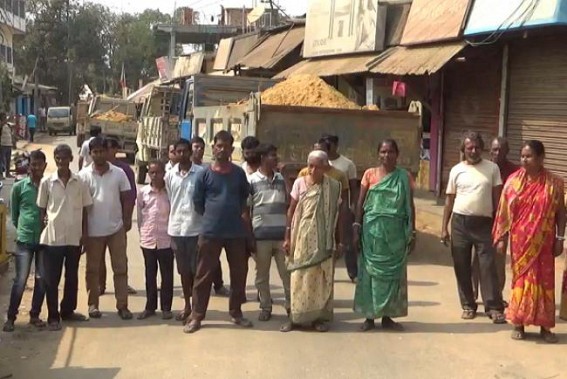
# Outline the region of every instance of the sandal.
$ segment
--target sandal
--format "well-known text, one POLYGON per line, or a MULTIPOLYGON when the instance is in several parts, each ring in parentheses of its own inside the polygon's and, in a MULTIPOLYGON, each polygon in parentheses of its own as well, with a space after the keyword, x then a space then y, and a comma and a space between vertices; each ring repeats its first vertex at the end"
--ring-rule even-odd
POLYGON ((43 328, 47 326, 46 322, 37 317, 33 317, 35 318, 30 318, 29 323, 29 324, 39 328, 43 328))
POLYGON ((251 328, 253 327, 253 323, 249 320, 243 317, 233 317, 232 319, 231 317, 231 322, 236 325, 245 328, 251 328))
POLYGON ((383 317, 382 320, 382 328, 385 329, 396 331, 404 331, 404 329, 402 325, 396 322, 389 317, 383 317))
POLYGON ((515 326, 510 337, 514 340, 523 340, 526 338, 525 331, 523 326, 515 326))
POLYGON ((315 322, 313 326, 316 331, 322 333, 328 332, 329 330, 329 326, 324 322, 315 322))
POLYGON ((258 318, 258 320, 263 322, 268 321, 270 320, 272 315, 270 311, 266 310, 262 310, 259 315, 258 318))
POLYGON ((63 321, 72 322, 84 322, 88 321, 87 317, 77 312, 73 312, 71 313, 66 315, 62 315, 61 318, 63 321))
POLYGON ((504 313, 500 311, 493 311, 488 313, 488 317, 492 320, 494 324, 506 324, 507 322, 504 313))
POLYGON ((292 331, 293 329, 293 323, 290 321, 285 322, 287 323, 282 324, 280 328, 280 332, 286 333, 292 331))
POLYGON ((554 344, 558 342, 558 337, 553 333, 549 330, 544 329, 542 328, 540 332, 540 335, 545 342, 549 344, 554 344))
POLYGON ((360 327, 360 331, 365 332, 370 330, 375 329, 375 321, 372 319, 366 319, 360 327))
POLYGON ((187 320, 190 316, 191 315, 191 311, 184 310, 176 315, 175 320, 183 322, 185 324, 187 320))
POLYGON ((476 310, 469 309, 465 309, 462 314, 461 319, 466 320, 471 320, 476 318, 476 310))

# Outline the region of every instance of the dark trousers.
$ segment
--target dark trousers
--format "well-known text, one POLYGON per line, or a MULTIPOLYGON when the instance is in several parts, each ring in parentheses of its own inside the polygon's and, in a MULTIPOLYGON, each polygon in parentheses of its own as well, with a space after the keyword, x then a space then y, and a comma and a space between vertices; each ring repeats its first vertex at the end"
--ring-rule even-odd
POLYGON ((345 248, 344 255, 345 264, 349 278, 353 279, 357 277, 358 273, 357 254, 352 244, 353 238, 353 232, 354 214, 349 208, 344 219, 343 226, 344 239, 343 243, 345 248))
POLYGON ((222 249, 225 249, 229 266, 230 272, 231 293, 229 299, 229 312, 232 317, 237 318, 242 317, 241 305, 245 302, 246 297, 245 294, 246 280, 248 269, 248 255, 246 251, 246 238, 226 239, 211 238, 201 236, 199 239, 197 271, 193 289, 193 311, 190 319, 200 321, 205 318, 211 293, 211 287, 217 270, 219 265, 219 259, 222 249))
POLYGON ((45 289, 42 275, 43 263, 43 251, 41 251, 39 245, 31 245, 17 242, 17 247, 14 255, 15 261, 15 268, 16 274, 12 288, 7 316, 8 320, 15 320, 18 313, 18 309, 20 305, 25 289, 27 280, 30 274, 32 261, 35 261, 35 274, 34 287, 31 308, 29 313, 31 318, 37 318, 39 316, 45 295, 45 289))
POLYGON ((498 283, 495 259, 496 252, 492 240, 492 219, 488 217, 472 216, 466 216, 458 214, 452 214, 452 234, 451 247, 455 273, 458 285, 460 301, 463 309, 477 310, 477 306, 474 295, 472 280, 472 260, 473 248, 478 257, 479 265, 481 293, 486 311, 503 310, 502 293, 498 283))
POLYGON ((10 174, 11 163, 11 159, 12 147, 10 146, 0 146, 0 162, 1 166, 0 173, 9 176, 10 174))
POLYGON ((157 309, 157 300, 158 296, 157 283, 157 279, 158 265, 161 277, 160 294, 160 305, 162 311, 171 311, 173 295, 173 277, 174 255, 172 249, 150 249, 142 248, 145 264, 146 302, 145 310, 154 311, 157 309))
POLYGON ((29 130, 29 134, 30 142, 34 142, 34 137, 36 129, 34 128, 30 128, 29 130))
POLYGON ((46 292, 46 296, 48 311, 48 322, 59 322, 61 317, 72 315, 77 306, 78 284, 78 273, 80 257, 81 257, 80 248, 76 246, 46 246, 44 256, 44 261, 46 292), (65 281, 64 285, 63 298, 60 305, 61 312, 59 312, 58 295, 58 289, 61 278, 63 266, 65 267, 65 281))
POLYGON ((223 277, 222 267, 219 260, 218 270, 215 270, 213 282, 213 287, 215 291, 219 290, 224 286, 223 277))

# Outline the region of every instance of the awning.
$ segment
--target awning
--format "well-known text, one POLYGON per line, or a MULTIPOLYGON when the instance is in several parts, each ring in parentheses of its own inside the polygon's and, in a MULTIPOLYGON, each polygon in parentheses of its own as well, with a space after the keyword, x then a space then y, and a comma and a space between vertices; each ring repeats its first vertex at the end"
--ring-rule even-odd
POLYGON ((435 73, 440 69, 466 46, 466 42, 458 41, 460 42, 447 43, 416 47, 405 47, 399 46, 391 48, 385 51, 373 61, 369 63, 369 71, 373 73, 399 75, 423 75, 435 73))
POLYGON ((248 68, 257 69, 273 69, 282 59, 286 58, 289 54, 303 43, 305 31, 304 25, 296 27, 290 27, 280 32, 268 36, 259 42, 255 48, 237 63, 248 68))
POLYGON ((218 47, 213 69, 216 70, 228 70, 233 68, 243 57, 247 55, 256 44, 260 37, 258 32, 246 34, 221 40, 218 47))
POLYGON ((304 60, 297 64, 280 73, 274 77, 276 79, 289 77, 290 75, 307 74, 323 77, 329 76, 353 74, 367 72, 368 68, 367 64, 375 60, 381 53, 371 53, 357 56, 342 56, 313 59, 304 60))

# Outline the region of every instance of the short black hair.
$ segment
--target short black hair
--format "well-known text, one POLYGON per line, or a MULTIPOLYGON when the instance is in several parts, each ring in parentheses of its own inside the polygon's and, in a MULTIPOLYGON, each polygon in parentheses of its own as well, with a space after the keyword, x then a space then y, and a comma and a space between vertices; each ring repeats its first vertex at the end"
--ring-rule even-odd
POLYGON ((277 152, 277 148, 275 145, 271 144, 267 144, 263 143, 264 144, 261 144, 254 150, 258 157, 262 158, 268 155, 273 152, 277 152))
POLYGON ((100 126, 91 126, 90 131, 89 133, 91 137, 95 137, 99 136, 102 132, 102 130, 100 126))
MULTIPOLYGON (((46 161, 46 157, 44 153, 40 150, 35 150, 30 153, 30 161, 33 160, 39 160, 45 163, 46 161)), ((1 114, 0 116, 1 118, 1 114)))
POLYGON ((327 141, 331 144, 338 145, 339 143, 339 137, 335 135, 325 134, 323 134, 320 140, 320 141, 323 140, 327 141))
POLYGON ((528 140, 523 142, 523 147, 528 147, 534 152, 537 157, 540 157, 545 156, 545 147, 543 143, 541 141, 537 140, 528 140))
POLYGON ((105 144, 107 149, 118 149, 120 148, 120 144, 118 140, 116 138, 112 137, 109 137, 105 138, 105 144))
POLYGON ((382 140, 378 146, 378 152, 383 146, 384 145, 389 145, 395 150, 396 154, 399 154, 399 148, 397 143, 396 140, 389 138, 382 140))
POLYGON ((241 148, 242 150, 246 149, 249 150, 256 149, 260 144, 260 142, 258 138, 252 136, 248 136, 243 139, 241 143, 241 148))
POLYGON ((60 154, 65 153, 71 156, 72 156, 72 150, 70 146, 66 144, 58 144, 54 150, 54 156, 56 156, 60 154))
POLYGON ((205 145, 205 143, 204 139, 198 136, 196 136, 192 138, 190 142, 192 143, 190 144, 198 143, 204 145, 205 145))
POLYGON ((186 139, 182 138, 175 143, 175 150, 178 147, 183 145, 188 146, 190 151, 192 150, 192 146, 190 142, 186 139))
POLYGON ((325 149, 325 152, 329 152, 330 150, 330 142, 328 140, 321 138, 323 139, 318 140, 315 144, 317 144, 321 146, 325 149))
POLYGON ((107 150, 107 146, 105 142, 105 139, 99 136, 92 139, 89 143, 89 152, 90 152, 96 148, 102 148, 105 150, 107 150))
POLYGON ((232 135, 232 134, 225 130, 221 130, 214 135, 213 139, 213 143, 217 143, 218 140, 230 143, 230 145, 234 145, 234 139, 232 135))
POLYGON ((165 167, 166 167, 165 163, 161 160, 157 159, 153 159, 155 160, 150 161, 148 165, 148 170, 151 165, 156 165, 160 167, 165 173, 165 167))

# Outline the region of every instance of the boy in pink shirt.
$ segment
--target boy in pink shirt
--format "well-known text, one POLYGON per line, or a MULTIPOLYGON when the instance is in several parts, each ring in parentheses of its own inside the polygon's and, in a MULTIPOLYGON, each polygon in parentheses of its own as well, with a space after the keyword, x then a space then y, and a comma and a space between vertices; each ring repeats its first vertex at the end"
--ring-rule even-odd
POLYGON ((151 182, 139 190, 137 198, 137 217, 140 236, 140 242, 144 257, 147 300, 145 310, 137 316, 140 321, 156 314, 158 293, 157 286, 157 272, 159 267, 161 279, 160 302, 163 320, 173 318, 171 310, 173 295, 173 266, 174 256, 171 246, 171 239, 168 234, 168 225, 170 206, 168 195, 165 188, 165 166, 163 162, 155 161, 150 163, 148 172, 151 182))

